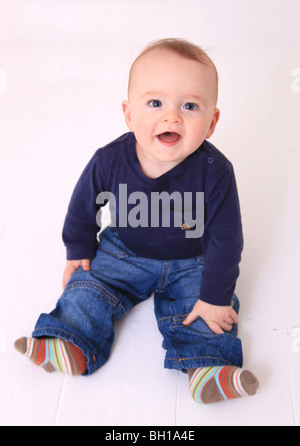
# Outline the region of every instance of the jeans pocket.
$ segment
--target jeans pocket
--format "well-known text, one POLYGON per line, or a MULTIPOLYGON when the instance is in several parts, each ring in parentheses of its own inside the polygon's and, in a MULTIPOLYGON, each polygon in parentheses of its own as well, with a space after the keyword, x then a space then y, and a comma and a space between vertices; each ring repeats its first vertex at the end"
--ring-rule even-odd
POLYGON ((100 235, 100 240, 99 249, 104 252, 113 256, 119 259, 132 256, 136 256, 136 254, 126 247, 120 238, 118 233, 115 228, 107 227, 100 235))
POLYGON ((127 257, 129 257, 129 254, 123 251, 117 250, 107 249, 102 245, 101 247, 101 242, 99 248, 102 252, 104 252, 115 257, 119 259, 127 257))

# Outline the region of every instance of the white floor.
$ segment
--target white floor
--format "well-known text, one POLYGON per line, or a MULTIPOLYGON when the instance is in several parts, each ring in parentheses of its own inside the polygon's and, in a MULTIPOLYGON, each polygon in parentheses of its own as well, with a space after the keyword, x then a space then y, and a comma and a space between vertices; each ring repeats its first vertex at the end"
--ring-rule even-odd
POLYGON ((299 271, 300 105, 300 39, 299 24, 300 4, 298 0, 97 0, 0 0, 0 192, 1 196, 0 245, 0 425, 87 425, 130 426, 279 425, 300 426, 300 275, 299 271), (240 332, 244 347, 245 365, 260 378, 260 391, 255 397, 203 407, 193 402, 188 393, 186 375, 163 368, 164 353, 153 313, 152 299, 132 311, 116 328, 116 338, 111 358, 103 368, 90 377, 65 377, 59 374, 48 375, 17 353, 12 346, 16 338, 30 334, 40 313, 51 311, 61 292, 61 278, 65 260, 61 231, 67 205, 76 180, 94 151, 126 131, 120 104, 125 97, 128 69, 133 59, 148 41, 169 36, 182 37, 194 41, 208 50, 219 70, 221 120, 212 141, 234 162, 240 192, 245 238, 245 247, 237 291, 241 301, 240 332))

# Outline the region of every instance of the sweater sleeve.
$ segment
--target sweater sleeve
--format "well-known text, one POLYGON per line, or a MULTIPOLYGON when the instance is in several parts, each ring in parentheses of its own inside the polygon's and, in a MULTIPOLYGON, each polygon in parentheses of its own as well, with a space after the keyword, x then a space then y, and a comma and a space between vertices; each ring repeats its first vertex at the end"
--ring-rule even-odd
POLYGON ((99 207, 96 203, 96 199, 99 193, 103 191, 103 179, 101 173, 98 151, 97 151, 85 168, 78 181, 73 192, 69 205, 63 228, 63 240, 67 250, 67 260, 75 260, 88 258, 92 259, 96 252, 98 245, 97 234, 100 230, 96 218, 99 207))
POLYGON ((215 178, 205 197, 206 213, 206 218, 202 243, 204 255, 204 268, 202 285, 200 295, 200 299, 205 302, 215 305, 226 306, 231 305, 233 295, 239 273, 239 266, 243 245, 243 239, 240 209, 238 194, 234 172, 230 162, 223 169, 215 178))

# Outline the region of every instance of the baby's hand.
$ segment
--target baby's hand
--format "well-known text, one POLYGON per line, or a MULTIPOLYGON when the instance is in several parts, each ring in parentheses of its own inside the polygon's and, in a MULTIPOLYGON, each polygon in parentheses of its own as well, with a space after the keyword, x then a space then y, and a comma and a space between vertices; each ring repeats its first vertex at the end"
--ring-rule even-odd
POLYGON ((63 288, 64 290, 66 286, 71 277, 76 270, 81 266, 82 266, 83 270, 88 271, 90 270, 90 259, 83 259, 81 260, 68 260, 65 267, 63 275, 63 288))
POLYGON ((201 317, 206 323, 211 330, 216 334, 222 334, 226 331, 230 331, 232 328, 232 324, 238 322, 238 316, 231 306, 217 306, 209 304, 200 300, 198 300, 195 305, 191 312, 183 322, 184 325, 189 325, 198 318, 201 317))

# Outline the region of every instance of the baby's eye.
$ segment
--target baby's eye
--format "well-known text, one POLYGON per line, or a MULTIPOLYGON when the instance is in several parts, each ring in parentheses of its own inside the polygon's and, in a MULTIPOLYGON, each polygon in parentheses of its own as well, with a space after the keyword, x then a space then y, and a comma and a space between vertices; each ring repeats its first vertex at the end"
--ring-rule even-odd
POLYGON ((196 104, 188 102, 188 103, 185 104, 183 108, 191 111, 195 110, 199 107, 196 104))
POLYGON ((162 102, 159 100, 152 100, 148 103, 151 107, 156 108, 160 107, 162 106, 162 102))

